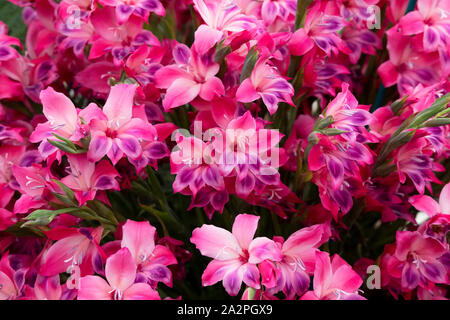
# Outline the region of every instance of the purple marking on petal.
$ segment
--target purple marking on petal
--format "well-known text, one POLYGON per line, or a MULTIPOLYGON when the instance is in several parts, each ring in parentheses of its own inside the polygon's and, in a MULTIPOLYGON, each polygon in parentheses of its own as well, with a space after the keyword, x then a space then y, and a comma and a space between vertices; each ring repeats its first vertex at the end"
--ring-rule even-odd
POLYGON ((19 164, 20 167, 28 167, 35 163, 39 162, 41 161, 41 157, 38 151, 29 151, 25 153, 21 160, 19 164))
POLYGON ((111 52, 114 58, 119 61, 126 57, 127 55, 127 50, 125 48, 117 47, 115 48, 113 48, 111 52))
POLYGON ((341 162, 340 162, 333 158, 330 158, 327 162, 327 166, 330 173, 332 177, 333 178, 337 180, 342 178, 344 173, 344 168, 341 162))
POLYGON ((122 151, 129 156, 134 158, 138 157, 141 152, 141 148, 139 143, 137 139, 133 138, 124 138, 122 137, 118 140, 120 141, 120 145, 119 146, 122 151))
POLYGON ((95 188, 104 190, 111 189, 114 185, 114 178, 113 178, 109 176, 101 176, 97 181, 94 187, 95 188))
POLYGON ((8 47, 3 46, 1 47, 0 48, 0 59, 3 59, 11 54, 10 48, 8 47))
POLYGON ((148 10, 153 10, 157 8, 158 8, 158 3, 154 0, 146 0, 141 4, 142 6, 143 7, 148 10))
POLYGON ((320 77, 329 78, 337 74, 338 72, 336 68, 332 65, 327 65, 321 69, 317 72, 317 75, 320 77))
POLYGON ((433 74, 428 70, 424 69, 417 69, 419 70, 415 70, 415 74, 416 73, 418 77, 420 77, 423 81, 428 82, 432 81, 434 78, 433 74))
POLYGON ((196 195, 192 200, 192 205, 199 207, 205 206, 209 203, 210 199, 210 192, 199 191, 196 195))
POLYGON ((155 159, 160 159, 166 156, 170 153, 167 147, 164 143, 160 142, 155 142, 150 145, 150 146, 146 151, 150 158, 155 159))
POLYGON ((194 170, 186 168, 184 168, 179 174, 178 176, 180 181, 183 185, 186 184, 188 184, 193 180, 194 176, 194 170))
POLYGON ((151 36, 146 32, 142 31, 144 32, 139 33, 134 39, 134 43, 139 44, 143 44, 151 40, 151 36))
POLYGON ((217 169, 216 169, 209 167, 204 171, 203 177, 206 183, 211 186, 216 188, 221 186, 224 183, 220 183, 223 181, 219 178, 221 177, 217 169))
POLYGON ((333 198, 336 202, 343 212, 348 212, 352 206, 353 201, 351 196, 350 193, 345 190, 335 190, 333 194, 333 198))
POLYGON ((238 194, 247 195, 252 191, 255 185, 255 179, 253 175, 249 174, 246 176, 241 180, 237 180, 236 183, 236 190, 238 194))
POLYGON ((152 267, 145 270, 149 277, 151 279, 158 282, 169 282, 171 278, 171 272, 166 266, 162 265, 153 265, 152 267))
POLYGON ((177 64, 188 64, 189 59, 191 54, 190 51, 190 50, 186 45, 182 44, 179 44, 175 46, 172 52, 173 54, 173 56, 177 64))
POLYGON ((438 34, 433 28, 429 27, 425 30, 424 34, 425 40, 427 46, 435 46, 439 38, 438 34))
POLYGON ((42 81, 43 79, 47 78, 48 74, 52 69, 53 65, 51 62, 47 61, 42 63, 41 63, 37 69, 37 78, 42 81))
POLYGON ((296 273, 295 271, 292 279, 293 283, 292 282, 293 287, 297 294, 297 295, 301 296, 303 294, 308 290, 310 282, 310 278, 309 277, 306 273, 301 271, 297 271, 296 273))
POLYGON ((408 289, 414 289, 417 285, 419 281, 419 276, 418 271, 415 266, 410 263, 408 263, 404 266, 402 274, 402 287, 404 287, 408 289))
POLYGON ((371 32, 365 32, 361 34, 361 40, 362 40, 367 43, 375 43, 377 40, 376 36, 371 32))
POLYGON ((93 239, 91 232, 88 228, 81 227, 80 229, 79 227, 79 232, 90 240, 94 240, 93 239))
POLYGON ((212 206, 218 211, 222 211, 224 206, 228 201, 229 200, 229 196, 227 192, 225 191, 221 191, 215 193, 212 198, 211 201, 212 206))
POLYGON ((133 7, 123 4, 120 4, 118 7, 121 13, 125 15, 127 15, 133 11, 133 7))

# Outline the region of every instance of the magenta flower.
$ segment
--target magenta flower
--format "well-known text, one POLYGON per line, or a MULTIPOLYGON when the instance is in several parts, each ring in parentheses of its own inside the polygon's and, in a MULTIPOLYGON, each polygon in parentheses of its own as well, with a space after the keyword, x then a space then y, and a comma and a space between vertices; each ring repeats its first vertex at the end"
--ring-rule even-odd
POLYGON ((271 292, 275 293, 282 290, 288 299, 292 298, 295 295, 301 296, 309 289, 310 277, 313 273, 315 268, 317 248, 324 242, 323 237, 323 225, 315 225, 313 226, 301 229, 291 235, 285 242, 281 236, 273 239, 281 246, 282 260, 276 263, 276 267, 279 271, 279 275, 274 288, 269 288, 271 292))
POLYGON ((277 72, 275 68, 269 65, 265 58, 260 58, 253 69, 251 76, 243 81, 236 92, 237 101, 247 103, 257 100, 261 98, 266 106, 271 115, 277 111, 279 102, 284 102, 295 106, 293 103, 291 98, 294 94, 294 90, 291 84, 277 72))
POLYGON ((417 10, 410 12, 400 19, 398 26, 399 26, 403 35, 412 35, 423 34, 423 51, 430 52, 441 48, 443 55, 447 49, 447 45, 450 40, 450 17, 448 14, 450 11, 450 6, 448 2, 440 0, 435 1, 425 0, 417 0, 417 10))
POLYGON ((389 265, 389 272, 394 276, 398 275, 401 279, 401 287, 407 290, 411 290, 419 286, 426 288, 430 288, 436 283, 444 283, 448 284, 447 267, 444 261, 439 260, 447 250, 440 242, 435 239, 421 235, 420 232, 398 231, 396 238, 396 248, 394 256, 389 265))
POLYGON ((240 8, 232 1, 200 0, 193 0, 194 7, 199 13, 206 25, 202 25, 199 29, 203 29, 205 33, 207 33, 214 39, 214 43, 220 41, 222 37, 233 36, 243 31, 255 29, 257 26, 257 19, 253 16, 244 14, 240 8))
POLYGON ((158 282, 162 282, 171 287, 172 285, 172 273, 167 266, 178 263, 172 252, 167 247, 160 245, 155 245, 155 239, 156 229, 150 225, 148 221, 137 222, 128 219, 122 228, 123 234, 121 245, 122 249, 127 247, 137 266, 136 272, 137 280, 150 285, 155 289, 158 282))
POLYGON ((76 198, 78 201, 80 206, 84 205, 86 201, 94 199, 98 190, 120 190, 119 184, 115 178, 119 176, 119 174, 109 161, 103 160, 96 165, 95 163, 88 161, 85 154, 78 154, 76 155, 67 155, 70 166, 66 169, 69 171, 69 175, 60 180, 60 181, 73 190, 76 198))
POLYGON ((267 259, 274 261, 281 261, 281 253, 275 242, 265 237, 253 238, 257 228, 259 217, 246 214, 241 214, 236 217, 233 226, 232 233, 224 229, 211 225, 204 225, 194 230, 190 241, 195 244, 198 250, 204 255, 215 259, 209 263, 202 276, 202 282, 203 286, 213 285, 222 279, 225 288, 228 293, 233 296, 237 295, 243 282, 247 285, 256 289, 260 289, 260 275, 257 264, 267 259))
POLYGON ((305 18, 305 27, 295 31, 289 44, 289 48, 292 54, 300 56, 306 54, 315 47, 320 49, 329 56, 333 53, 337 55, 339 51, 345 49, 341 38, 337 32, 344 28, 347 22, 340 16, 334 14, 332 3, 325 1, 315 1, 305 18))
POLYGON ((165 15, 165 9, 159 0, 135 0, 131 1, 127 0, 100 0, 99 2, 103 5, 115 7, 116 16, 120 25, 126 22, 133 13, 147 20, 150 12, 154 12, 158 15, 163 16, 165 15))
POLYGON ((139 118, 133 117, 132 111, 134 98, 136 89, 136 85, 120 84, 111 88, 111 91, 102 110, 94 105, 91 110, 98 116, 90 121, 89 125, 91 129, 91 139, 87 156, 89 161, 95 162, 107 155, 114 165, 121 159, 124 154, 133 159, 138 159, 142 154, 141 141, 145 140, 150 141, 154 138, 154 130, 151 124, 139 118))
POLYGON ((390 60, 385 62, 378 67, 378 72, 385 86, 388 87, 397 84, 400 94, 402 95, 419 84, 426 86, 432 85, 438 82, 441 77, 441 66, 438 53, 432 52, 419 52, 414 49, 414 42, 412 42, 411 37, 403 35, 396 28, 392 28, 387 31, 388 42, 387 47, 389 52, 390 60))
POLYGON ((151 288, 147 283, 135 283, 136 273, 136 264, 128 248, 123 248, 108 258, 106 262, 105 272, 107 281, 100 277, 91 275, 80 278, 80 287, 78 293, 78 300, 159 300, 160 298, 157 292, 151 288))
POLYGON ((313 282, 314 287, 314 291, 309 291, 302 296, 300 300, 364 300, 366 299, 360 296, 358 291, 363 282, 363 281, 356 271, 340 257, 337 254, 332 257, 331 261, 328 253, 324 252, 316 252, 316 263, 313 282))
POLYGON ((164 67, 157 71, 155 75, 156 86, 167 90, 163 100, 163 107, 167 111, 173 108, 181 106, 192 101, 198 96, 202 99, 210 102, 214 97, 223 95, 225 90, 222 81, 215 76, 219 70, 219 64, 213 61, 213 55, 207 51, 215 45, 215 40, 209 37, 201 27, 195 32, 195 40, 192 48, 190 49, 185 45, 179 44, 173 48, 173 56, 175 64, 164 67))
POLYGON ((101 57, 107 53, 111 53, 113 60, 116 65, 121 65, 124 58, 133 52, 139 47, 143 45, 154 46, 161 46, 159 41, 149 30, 143 30, 142 26, 144 20, 140 17, 132 14, 125 23, 120 24, 113 7, 107 6, 103 8, 94 10, 91 14, 90 20, 96 32, 89 42, 93 43, 89 53, 89 59, 95 59, 101 57))

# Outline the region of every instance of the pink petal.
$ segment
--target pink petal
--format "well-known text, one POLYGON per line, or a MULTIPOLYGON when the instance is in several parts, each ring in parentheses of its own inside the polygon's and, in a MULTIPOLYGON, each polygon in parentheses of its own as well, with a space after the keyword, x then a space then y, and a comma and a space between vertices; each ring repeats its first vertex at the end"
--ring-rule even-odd
POLYGON ((256 289, 260 289, 260 274, 258 268, 253 264, 247 263, 244 267, 245 270, 243 276, 243 280, 246 285, 256 289))
POLYGON ((213 285, 218 282, 222 280, 227 273, 231 270, 237 267, 235 266, 240 266, 239 260, 235 259, 230 260, 214 260, 210 262, 204 271, 202 275, 202 286, 208 286, 213 285))
POLYGON ((137 138, 131 135, 126 134, 122 134, 117 138, 115 140, 119 148, 123 151, 123 153, 130 157, 130 158, 135 159, 141 156, 142 154, 142 148, 137 138))
POLYGON ((65 133, 69 138, 74 132, 76 127, 77 121, 77 112, 73 104, 70 99, 63 94, 55 91, 51 86, 46 89, 40 92, 40 96, 43 106, 43 112, 46 117, 50 122, 53 127, 59 127, 59 131, 65 133))
POLYGON ((161 88, 169 88, 177 79, 182 78, 190 79, 191 77, 187 72, 180 68, 176 66, 171 65, 162 68, 158 70, 155 74, 155 83, 156 87, 161 88))
POLYGON ((240 248, 238 243, 233 234, 226 230, 212 225, 208 225, 204 224, 203 226, 194 230, 190 240, 204 256, 208 256, 217 260, 224 260, 235 259, 239 257, 240 248))
POLYGON ((128 248, 124 247, 117 252, 111 256, 106 260, 105 273, 106 277, 112 288, 123 291, 130 287, 134 283, 136 276, 136 265, 132 256, 128 248))
POLYGON ((421 33, 424 31, 424 27, 425 25, 422 19, 423 19, 421 15, 418 11, 412 11, 407 14, 403 17, 401 19, 399 23, 399 27, 401 28, 401 33, 404 35, 413 35, 421 33))
POLYGON ((256 264, 264 260, 268 259, 274 261, 280 261, 282 258, 281 250, 274 241, 264 237, 255 238, 250 244, 248 250, 249 254, 249 258, 248 262, 256 264))
POLYGON ((422 211, 426 213, 431 217, 439 213, 441 209, 438 203, 433 199, 429 196, 423 195, 416 195, 411 197, 410 197, 409 201, 417 210, 422 211))
POLYGON ((43 263, 40 268, 39 273, 44 276, 52 276, 67 271, 68 266, 72 263, 71 259, 73 256, 73 252, 75 247, 84 240, 87 238, 82 235, 77 235, 62 239, 54 243, 47 252, 43 255, 43 263))
POLYGON ((129 249, 136 263, 137 264, 141 263, 150 258, 155 247, 155 243, 154 241, 156 229, 147 221, 137 222, 138 221, 127 220, 127 222, 122 226, 123 234, 121 246, 129 249))
POLYGON ((450 183, 447 183, 441 191, 439 199, 440 206, 441 208, 441 212, 446 214, 450 214, 450 183))
POLYGON ((248 78, 243 81, 239 87, 236 92, 236 97, 237 101, 247 103, 259 99, 259 95, 255 89, 252 82, 250 78, 248 78))
POLYGON ((80 279, 80 287, 78 293, 77 300, 112 300, 112 293, 111 293, 114 289, 109 286, 107 282, 103 279, 97 276, 85 276, 80 279))
POLYGON ((295 257, 299 257, 305 252, 313 248, 317 248, 320 244, 324 231, 322 225, 315 225, 305 228, 303 228, 292 234, 283 244, 282 249, 283 254, 288 255, 295 257))
POLYGON ((222 37, 222 32, 214 29, 202 23, 198 28, 195 33, 195 40, 193 46, 198 54, 202 55, 207 53, 217 42, 219 42, 222 37))
POLYGON ((314 43, 312 39, 308 36, 305 30, 306 29, 301 28, 296 31, 293 35, 289 43, 289 49, 292 54, 297 56, 301 56, 308 52, 309 51, 314 47, 314 43))
POLYGON ((143 283, 135 283, 130 287, 126 290, 124 291, 123 295, 123 299, 126 300, 159 300, 161 299, 158 293, 158 292, 151 288, 149 284, 143 283))
POLYGON ((385 87, 389 87, 397 83, 398 75, 396 68, 392 63, 391 61, 387 61, 380 65, 378 69, 378 73, 385 87))
POLYGON ((335 259, 340 259, 346 264, 341 266, 334 271, 332 282, 330 285, 330 287, 342 290, 346 292, 356 292, 362 284, 363 281, 356 271, 354 271, 350 265, 349 265, 338 256, 334 254, 333 259, 333 263, 335 259))
POLYGON ((235 219, 232 229, 232 233, 238 242, 241 248, 248 249, 251 242, 252 241, 257 229, 260 217, 258 216, 246 214, 239 214, 235 219))
POLYGON ((35 282, 34 289, 36 296, 39 300, 61 300, 62 289, 60 284, 60 280, 59 275, 57 275, 50 277, 46 277, 38 275, 35 282))
POLYGON ((118 144, 118 140, 116 137, 112 142, 111 147, 107 153, 108 158, 110 159, 113 165, 116 165, 119 160, 123 157, 123 151, 119 148, 118 144))
POLYGON ((211 78, 201 85, 201 89, 199 93, 200 97, 205 100, 207 101, 211 101, 214 97, 218 96, 222 96, 225 92, 224 86, 222 82, 219 78, 215 77, 211 77, 211 78))
POLYGON ((101 132, 96 132, 92 134, 88 152, 87 155, 88 159, 92 162, 96 162, 102 158, 110 151, 112 144, 112 140, 103 133, 101 132))
POLYGON ((235 296, 238 294, 242 284, 244 272, 244 267, 239 264, 241 263, 236 263, 235 267, 228 271, 225 275, 223 281, 223 285, 225 289, 230 296, 235 296))
POLYGON ((419 272, 414 264, 410 263, 406 263, 403 269, 402 274, 402 279, 401 284, 402 288, 406 289, 407 290, 412 290, 418 286, 419 280, 420 275, 419 272))
POLYGON ((315 268, 313 281, 314 287, 314 293, 320 298, 330 286, 332 279, 332 272, 330 258, 328 253, 318 251, 316 254, 316 268, 315 268))
POLYGON ((188 103, 198 96, 201 88, 201 85, 191 80, 184 78, 177 78, 171 85, 167 90, 166 94, 163 101, 163 106, 166 112, 171 109, 188 103))
POLYGON ((0 291, 0 300, 6 300, 12 298, 13 298, 17 295, 17 291, 15 286, 13 282, 4 272, 0 271, 0 283, 2 284, 2 288, 0 291))
POLYGON ((134 97, 137 86, 133 84, 118 84, 112 87, 103 109, 104 114, 108 117, 108 119, 119 123, 119 125, 131 119, 134 97))

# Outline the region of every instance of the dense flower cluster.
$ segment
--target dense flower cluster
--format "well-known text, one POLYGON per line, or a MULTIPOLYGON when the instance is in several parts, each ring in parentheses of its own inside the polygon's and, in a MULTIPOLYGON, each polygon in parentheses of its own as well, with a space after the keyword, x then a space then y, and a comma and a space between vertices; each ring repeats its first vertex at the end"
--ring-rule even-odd
POLYGON ((237 296, 243 299, 358 300, 388 296, 398 299, 446 299, 450 282, 450 248, 447 234, 450 228, 450 2, 445 0, 83 0, 8 0, 22 12, 24 34, 15 31, 20 27, 0 21, 0 299, 105 300, 203 298, 237 296))

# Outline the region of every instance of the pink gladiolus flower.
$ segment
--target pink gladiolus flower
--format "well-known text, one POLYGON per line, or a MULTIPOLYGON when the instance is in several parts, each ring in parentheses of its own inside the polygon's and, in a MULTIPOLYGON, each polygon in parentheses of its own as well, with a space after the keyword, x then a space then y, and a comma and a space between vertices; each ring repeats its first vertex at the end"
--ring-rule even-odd
POLYGON ((243 81, 236 92, 237 101, 243 102, 245 103, 254 101, 261 98, 272 116, 277 111, 279 102, 284 102, 295 106, 293 103, 291 98, 294 94, 294 90, 291 84, 285 79, 279 75, 275 68, 268 64, 266 59, 261 57, 256 64, 252 72, 251 76, 243 81))
POLYGON ((105 269, 106 281, 100 277, 90 275, 80 278, 80 287, 78 293, 78 300, 159 300, 160 298, 157 292, 151 288, 147 283, 135 283, 136 273, 136 264, 128 248, 122 248, 107 259, 105 269))
POLYGON ((190 241, 193 242, 203 255, 213 258, 202 275, 202 280, 203 286, 213 285, 222 279, 225 288, 228 293, 233 296, 237 295, 241 287, 242 282, 251 287, 258 289, 260 288, 259 280, 260 275, 257 264, 267 259, 274 261, 281 261, 281 253, 274 241, 264 237, 253 238, 257 228, 259 217, 246 214, 240 214, 235 219, 232 232, 210 225, 204 225, 194 230, 190 241))
POLYGON ((441 77, 439 55, 433 52, 429 53, 418 52, 414 50, 414 44, 409 36, 404 36, 393 27, 387 31, 388 42, 387 46, 390 56, 390 60, 385 62, 378 67, 378 72, 385 86, 388 87, 397 84, 399 91, 402 95, 407 92, 409 88, 412 88, 419 84, 426 86, 432 85, 438 82, 441 77))
POLYGON ((447 250, 440 242, 435 239, 421 235, 420 232, 398 231, 396 238, 396 250, 388 266, 391 275, 401 279, 401 287, 407 290, 411 290, 419 286, 426 288, 431 288, 436 283, 448 283, 447 269, 445 264, 439 260, 447 250))
POLYGON ((198 96, 202 99, 210 102, 214 97, 223 95, 225 90, 222 81, 214 75, 218 73, 220 66, 213 61, 213 55, 208 51, 215 45, 215 40, 207 37, 209 36, 200 27, 195 34, 195 40, 192 48, 190 49, 185 45, 179 44, 173 48, 173 56, 176 64, 164 67, 157 71, 155 75, 156 87, 167 89, 163 102, 163 106, 166 111, 171 109, 188 103, 192 101, 198 96))
POLYGON ((431 191, 431 182, 441 183, 434 174, 433 171, 440 171, 444 170, 440 164, 434 162, 432 157, 429 156, 435 152, 434 148, 426 138, 426 132, 417 131, 412 140, 402 146, 398 149, 394 151, 394 159, 399 177, 400 183, 405 183, 407 175, 410 178, 419 193, 423 194, 425 190, 425 187, 431 191))
POLYGON ((96 59, 110 52, 116 65, 121 65, 124 58, 134 51, 139 47, 143 45, 156 46, 161 46, 159 41, 150 31, 142 29, 143 19, 135 15, 131 15, 125 23, 119 25, 119 19, 116 18, 116 13, 113 7, 108 6, 101 9, 96 9, 91 14, 90 20, 95 29, 96 33, 91 39, 92 46, 89 53, 89 59, 96 59))
POLYGON ((268 290, 274 293, 283 290, 287 298, 292 298, 295 294, 301 296, 309 289, 310 277, 314 272, 317 248, 324 242, 323 235, 323 229, 322 225, 316 225, 310 227, 301 229, 291 235, 286 241, 281 237, 275 237, 274 239, 281 248, 282 260, 276 263, 276 268, 280 271, 276 286, 268 290))
MULTIPOLYGON (((41 91, 40 96, 43 106, 43 112, 48 121, 47 122, 38 124, 36 128, 30 136, 30 141, 35 143, 40 141, 39 151, 44 158, 47 158, 56 153, 56 157, 59 161, 62 155, 61 151, 47 141, 50 138, 54 138, 50 140, 58 140, 53 136, 56 134, 62 137, 75 142, 79 140, 85 136, 78 115, 77 110, 70 99, 63 94, 55 91, 52 87, 46 89, 41 91)), ((81 111, 79 116, 83 116, 85 112, 81 111)), ((55 157, 51 157, 52 161, 55 157)))
POLYGON ((70 166, 67 170, 71 173, 60 181, 70 188, 75 191, 75 196, 78 201, 80 206, 84 205, 86 201, 94 199, 98 190, 120 190, 119 184, 115 178, 120 175, 108 160, 103 160, 96 165, 92 162, 88 161, 85 154, 81 154, 77 155, 67 155, 70 166))
POLYGON ((124 154, 133 159, 137 159, 142 156, 142 150, 141 141, 145 140, 150 141, 157 135, 151 124, 139 118, 133 117, 132 112, 134 97, 136 89, 136 85, 120 84, 112 87, 102 111, 96 106, 92 108, 98 116, 90 121, 89 125, 91 129, 91 139, 87 156, 89 161, 95 162, 107 155, 114 165, 121 159, 124 154))
POLYGON ((48 194, 52 191, 56 191, 57 189, 51 180, 53 177, 49 169, 36 164, 29 167, 21 167, 14 165, 12 168, 13 174, 19 185, 19 190, 22 194, 20 198, 14 203, 14 213, 25 213, 34 208, 39 208, 48 203, 46 199, 51 198, 48 194))
POLYGON ((309 291, 301 297, 301 300, 365 300, 365 298, 359 295, 358 291, 363 281, 356 271, 340 257, 338 255, 334 255, 331 260, 328 253, 324 252, 316 252, 316 263, 313 281, 314 287, 314 291, 309 291))
POLYGON ((315 47, 319 48, 329 56, 330 56, 332 52, 336 55, 345 48, 337 32, 345 27, 346 21, 340 16, 333 13, 333 4, 327 1, 315 1, 305 18, 305 27, 297 30, 293 35, 289 45, 289 48, 292 54, 297 55, 304 55, 315 47))
MULTIPOLYGON (((199 29, 212 38, 214 43, 220 41, 222 37, 237 34, 243 31, 255 29, 257 26, 257 22, 255 18, 250 15, 243 14, 240 8, 233 1, 213 0, 193 0, 194 7, 199 13, 206 25, 202 25, 199 29)), ((202 51, 203 54, 206 51, 202 51)))
POLYGON ((450 6, 448 2, 440 0, 435 1, 425 0, 417 0, 417 10, 410 12, 400 19, 399 26, 403 35, 410 35, 423 34, 423 50, 429 52, 441 49, 445 52, 447 49, 447 44, 450 39, 450 17, 448 14, 450 11, 450 6))
POLYGON ((43 254, 42 263, 39 272, 42 276, 53 276, 63 272, 67 272, 68 267, 73 266, 80 266, 81 275, 92 274, 93 270, 94 259, 99 251, 102 253, 99 244, 103 230, 102 226, 96 229, 84 228, 78 228, 56 227, 51 230, 46 232, 47 238, 54 240, 58 240, 43 254))
POLYGON ((119 24, 126 22, 133 13, 147 20, 150 12, 154 12, 158 15, 163 16, 165 15, 165 9, 159 0, 131 0, 133 1, 125 0, 100 0, 100 3, 103 5, 115 7, 116 16, 119 24))
POLYGON ((155 239, 156 229, 146 221, 139 222, 128 220, 123 226, 123 236, 121 244, 122 248, 128 248, 137 266, 137 277, 140 281, 148 284, 155 288, 158 282, 162 282, 171 287, 172 285, 172 273, 166 266, 178 263, 172 252, 167 247, 160 245, 155 245, 155 239))

